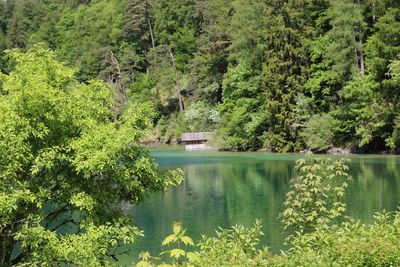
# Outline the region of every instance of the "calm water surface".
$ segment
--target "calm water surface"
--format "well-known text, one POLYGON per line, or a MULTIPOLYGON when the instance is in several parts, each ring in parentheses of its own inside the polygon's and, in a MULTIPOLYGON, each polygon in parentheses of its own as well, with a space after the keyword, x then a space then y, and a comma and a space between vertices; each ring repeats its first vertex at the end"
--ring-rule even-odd
MULTIPOLYGON (((284 248, 282 244, 285 237, 280 222, 276 217, 283 209, 282 203, 289 188, 289 180, 294 174, 293 166, 296 160, 305 156, 297 154, 245 153, 223 152, 184 152, 182 146, 152 148, 153 154, 160 165, 161 170, 181 168, 185 171, 185 180, 179 187, 171 189, 164 193, 153 194, 141 204, 131 209, 131 213, 138 227, 144 231, 146 236, 134 244, 132 252, 125 258, 135 259, 140 251, 148 251, 157 256, 161 249, 160 244, 164 237, 171 233, 171 224, 176 221, 183 222, 184 228, 188 229, 187 234, 196 240, 200 239, 201 234, 213 235, 218 227, 227 228, 236 224, 251 226, 256 219, 262 220, 265 234, 262 240, 263 245, 268 246, 275 253, 284 248)), ((373 214, 384 209, 389 210, 396 210, 400 200, 400 157, 391 155, 348 155, 351 160, 349 166, 353 180, 346 193, 346 200, 348 207, 348 215, 357 218, 366 223, 371 222, 373 214)))

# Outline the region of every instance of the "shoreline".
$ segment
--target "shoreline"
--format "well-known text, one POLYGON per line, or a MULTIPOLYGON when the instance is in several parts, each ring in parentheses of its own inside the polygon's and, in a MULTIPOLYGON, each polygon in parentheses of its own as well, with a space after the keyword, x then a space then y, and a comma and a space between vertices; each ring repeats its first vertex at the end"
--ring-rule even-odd
MULTIPOLYGON (((333 147, 324 151, 318 151, 311 149, 304 149, 299 151, 285 152, 287 153, 291 153, 306 154, 307 152, 311 152, 316 155, 400 155, 400 154, 389 150, 375 151, 363 151, 360 149, 350 149, 337 147, 333 147)), ((283 154, 285 153, 276 152, 270 149, 246 150, 242 150, 222 148, 217 148, 209 151, 228 152, 236 152, 241 153, 251 152, 268 153, 279 154, 283 154)), ((176 142, 171 143, 157 142, 141 142, 140 145, 148 147, 161 146, 161 145, 170 146, 183 145, 182 143, 176 142)))

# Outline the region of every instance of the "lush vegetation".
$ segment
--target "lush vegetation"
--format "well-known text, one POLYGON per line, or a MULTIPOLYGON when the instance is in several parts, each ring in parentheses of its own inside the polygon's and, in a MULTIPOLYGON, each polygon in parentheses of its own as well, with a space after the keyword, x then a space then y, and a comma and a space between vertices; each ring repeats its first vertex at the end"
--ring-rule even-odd
POLYGON ((109 87, 98 81, 93 81, 83 84, 76 80, 74 70, 57 61, 54 53, 45 48, 39 46, 26 54, 16 50, 8 52, 13 68, 9 75, 1 75, 2 87, 0 100, 0 266, 20 265, 33 266, 53 266, 57 264, 74 264, 86 266, 108 266, 119 252, 118 247, 142 235, 141 231, 134 226, 125 212, 131 205, 139 202, 150 192, 163 190, 169 186, 179 184, 182 178, 181 170, 171 171, 162 175, 158 174, 156 164, 150 153, 138 145, 138 141, 150 126, 153 113, 150 104, 132 105, 123 109, 119 108, 118 95, 109 87), (56 233, 65 233, 66 229, 69 234, 60 235, 56 233))
MULTIPOLYGON (((343 147, 361 151, 400 151, 400 2, 395 0, 118 0, 9 0, 0 3, 0 266, 109 266, 115 264, 123 244, 132 242, 143 233, 133 225, 126 213, 130 205, 138 203, 149 194, 179 184, 183 175, 179 169, 160 174, 150 153, 138 144, 144 141, 175 142, 183 131, 214 131, 214 145, 234 150, 256 150, 262 148, 279 152, 296 151, 307 148, 324 151, 332 147, 343 147)), ((161 256, 170 258, 174 265, 221 266, 395 266, 400 264, 400 216, 399 212, 378 214, 376 224, 364 225, 344 216, 343 194, 350 178, 344 162, 310 159, 297 162, 298 175, 293 180, 281 218, 289 234, 287 251, 281 255, 271 255, 267 248, 258 249, 261 226, 258 221, 251 229, 240 226, 218 231, 216 237, 203 237, 192 251, 183 246, 195 244, 179 223, 173 225, 173 233, 164 240, 162 246, 169 246, 161 256)), ((148 266, 164 261, 143 252, 138 266, 148 266)))
POLYGON ((385 212, 376 214, 374 224, 365 225, 345 215, 346 206, 343 202, 343 197, 350 177, 347 173, 348 168, 344 160, 331 161, 327 159, 307 158, 296 161, 296 167, 298 174, 291 179, 292 189, 287 195, 286 208, 281 215, 283 226, 288 231, 287 250, 278 255, 273 255, 266 246, 262 249, 259 245, 262 232, 261 223, 257 220, 250 229, 240 225, 227 229, 219 229, 214 237, 204 236, 195 245, 191 238, 185 235, 185 231, 180 224, 173 224, 173 234, 164 239, 162 246, 175 244, 174 248, 161 253, 161 257, 154 257, 145 252, 141 253, 137 267, 162 266, 283 266, 398 266, 400 262, 400 245, 398 241, 400 234, 400 212, 385 212), (173 264, 157 263, 164 260, 173 264), (162 257, 167 254, 170 259, 162 257))
MULTIPOLYGON (((261 148, 277 152, 296 151, 307 148, 322 152, 332 147, 341 147, 361 152, 400 151, 399 118, 400 42, 397 35, 400 30, 400 2, 392 0, 303 0, 299 1, 281 0, 114 0, 110 1, 96 0, 21 0, 0 1, 0 50, 17 47, 27 49, 42 41, 56 51, 58 57, 70 66, 78 68, 77 79, 85 83, 95 78, 101 79, 120 91, 125 92, 130 101, 139 103, 149 101, 156 104, 155 129, 142 140, 149 142, 177 142, 182 131, 215 131, 213 144, 221 148, 236 150, 256 150, 261 148)), ((0 68, 7 74, 13 68, 3 60, 0 68)))

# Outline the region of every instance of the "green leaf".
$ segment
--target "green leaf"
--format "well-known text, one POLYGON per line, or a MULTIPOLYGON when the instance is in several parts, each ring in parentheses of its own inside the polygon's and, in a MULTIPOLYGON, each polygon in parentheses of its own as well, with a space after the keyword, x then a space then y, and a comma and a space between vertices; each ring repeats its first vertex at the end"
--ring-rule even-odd
POLYGON ((174 257, 174 258, 178 259, 182 256, 185 256, 186 252, 184 250, 180 249, 173 249, 169 251, 169 253, 170 257, 174 257))
POLYGON ((182 242, 187 245, 188 244, 194 246, 194 243, 192 239, 188 236, 182 236, 181 239, 182 242))
POLYGON ((177 238, 175 234, 174 234, 167 236, 162 242, 162 246, 169 245, 167 244, 173 243, 177 241, 177 238))

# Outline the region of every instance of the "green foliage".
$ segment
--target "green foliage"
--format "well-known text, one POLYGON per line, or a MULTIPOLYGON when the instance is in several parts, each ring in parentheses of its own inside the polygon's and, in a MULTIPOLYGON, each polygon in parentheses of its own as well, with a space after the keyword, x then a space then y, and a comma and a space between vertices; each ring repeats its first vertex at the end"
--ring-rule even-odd
POLYGON ((201 15, 201 31, 197 40, 198 48, 189 66, 195 82, 195 86, 193 94, 212 104, 216 104, 221 101, 222 85, 224 75, 227 71, 228 65, 229 48, 231 36, 229 36, 230 28, 230 22, 232 15, 232 1, 228 0, 211 0, 207 1, 197 1, 195 12, 201 15))
POLYGON ((266 262, 266 266, 368 266, 396 266, 400 264, 400 247, 398 242, 399 234, 400 212, 389 213, 384 212, 375 216, 376 220, 375 224, 366 225, 356 222, 344 225, 340 227, 334 226, 328 229, 319 229, 312 233, 295 237, 292 242, 293 248, 281 255, 269 258, 266 262))
POLYGON ((332 18, 331 23, 332 29, 327 34, 329 42, 326 52, 326 58, 332 61, 332 67, 331 67, 333 74, 339 78, 339 81, 346 81, 353 75, 359 72, 361 67, 361 62, 363 60, 363 39, 365 24, 362 12, 362 6, 350 0, 340 0, 338 1, 331 1, 331 9, 327 12, 332 12, 332 18))
POLYGON ((232 3, 233 13, 230 26, 227 30, 229 31, 231 39, 230 53, 228 59, 230 60, 230 64, 224 77, 222 91, 222 98, 223 102, 220 107, 221 114, 223 118, 222 122, 221 133, 227 136, 226 148, 241 150, 258 149, 262 145, 258 137, 262 134, 261 125, 264 116, 261 115, 261 109, 262 101, 256 97, 261 94, 260 87, 260 74, 262 67, 264 41, 263 30, 264 24, 262 19, 262 15, 265 10, 265 3, 262 1, 257 1, 237 0, 232 3))
POLYGON ((193 13, 194 9, 194 1, 190 0, 160 0, 154 2, 153 10, 155 25, 154 29, 158 44, 167 46, 174 51, 177 67, 180 71, 184 69, 184 64, 188 63, 196 49, 197 21, 195 14, 193 13))
MULTIPOLYGON (((368 69, 374 77, 376 81, 383 81, 389 78, 388 67, 391 61, 396 59, 400 53, 400 40, 394 36, 396 36, 400 29, 400 9, 390 9, 384 16, 380 17, 374 27, 374 34, 369 39, 366 46, 368 69)), ((393 97, 397 97, 390 90, 390 88, 385 87, 380 90, 383 95, 390 100, 393 97)))
MULTIPOLYGON (((130 103, 152 101, 159 112, 154 121, 156 125, 171 125, 170 129, 198 128, 180 120, 185 118, 178 114, 178 93, 183 96, 185 106, 202 101, 219 111, 221 121, 216 127, 221 147, 234 150, 255 150, 262 148, 278 152, 297 151, 304 148, 304 141, 310 143, 314 119, 320 114, 329 114, 333 119, 333 137, 326 141, 316 140, 318 149, 323 149, 333 143, 337 146, 350 146, 356 150, 374 152, 393 148, 392 136, 396 136, 395 118, 398 117, 400 88, 391 75, 390 63, 399 57, 399 2, 394 0, 303 0, 299 1, 277 0, 149 0, 97 1, 81 0, 54 1, 42 0, 13 0, 0 3, 0 58, 6 48, 20 47, 24 49, 33 47, 36 43, 45 42, 70 66, 78 68, 76 78, 87 83, 94 78, 102 79, 123 96, 128 93, 130 103), (369 95, 369 99, 342 94, 350 88, 369 95), (350 101, 361 101, 360 108, 366 115, 356 114, 357 104, 352 105, 350 101), (170 51, 174 54, 177 69, 177 77, 172 67, 170 51), (297 106, 298 97, 306 98, 307 106, 297 106), (311 130, 304 139, 305 127, 311 130), (181 86, 175 87, 178 79, 181 86)), ((171 135, 163 137, 154 134, 148 138, 166 141, 177 140, 179 130, 164 131, 157 131, 171 135)), ((8 73, 12 67, 1 58, 0 69, 8 73)), ((120 107, 115 107, 115 112, 120 113, 120 107)), ((120 102, 128 102, 124 96, 120 102)))
POLYGON ((181 262, 181 257, 183 258, 187 257, 189 260, 198 259, 192 252, 187 252, 181 248, 181 244, 194 246, 194 242, 193 241, 190 237, 185 235, 186 231, 186 230, 182 228, 181 222, 177 222, 172 225, 173 227, 173 234, 170 235, 165 238, 162 243, 162 246, 167 246, 176 243, 177 247, 173 249, 162 252, 161 255, 166 254, 172 259, 177 262, 181 262))
POLYGON ((160 141, 164 143, 175 143, 179 141, 182 133, 187 131, 188 127, 183 113, 176 113, 169 116, 163 116, 159 119, 150 136, 148 136, 150 142, 158 142, 160 141))
MULTIPOLYGON (((59 32, 60 39, 57 47, 63 59, 71 63, 80 70, 79 77, 83 80, 89 80, 95 78, 101 70, 101 52, 104 47, 113 50, 117 50, 124 45, 123 40, 124 34, 122 28, 124 21, 124 14, 125 6, 119 1, 97 1, 89 6, 80 5, 77 9, 65 10, 63 15, 57 24, 57 28, 59 32)), ((127 4, 123 0, 122 3, 127 4)))
POLYGON ((306 80, 307 51, 304 45, 313 34, 312 30, 309 26, 309 19, 304 15, 307 11, 307 1, 291 1, 273 0, 268 6, 265 16, 265 28, 270 30, 265 31, 265 38, 267 45, 265 53, 265 60, 263 64, 263 98, 265 102, 263 109, 265 113, 265 130, 263 134, 264 146, 278 152, 286 152, 298 149, 301 145, 298 137, 299 131, 295 125, 296 119, 294 111, 297 96, 303 92, 303 86, 306 80))
MULTIPOLYGON (((398 152, 400 151, 400 124, 399 119, 400 117, 398 109, 399 107, 398 105, 394 105, 393 109, 395 109, 396 113, 395 112, 396 116, 393 123, 394 124, 393 128, 393 132, 391 136, 386 139, 386 142, 388 146, 398 152)), ((399 88, 400 76, 400 60, 394 60, 389 66, 389 74, 391 78, 390 80, 387 80, 387 84, 391 84, 393 89, 398 89, 394 92, 394 94, 398 93, 396 92, 400 87, 399 88)))
POLYGON ((216 232, 216 237, 211 237, 203 236, 201 241, 197 244, 198 250, 196 253, 200 259, 197 263, 197 266, 257 266, 257 255, 261 253, 269 253, 259 251, 256 247, 259 243, 259 239, 263 234, 261 230, 261 221, 256 221, 252 228, 246 228, 241 225, 236 225, 229 229, 221 229, 216 232))
POLYGON ((317 114, 313 116, 305 123, 303 131, 301 132, 301 136, 304 138, 308 148, 315 149, 318 151, 323 151, 332 147, 334 135, 332 127, 333 123, 333 119, 330 115, 325 113, 326 114, 317 114))
POLYGON ((284 204, 287 207, 281 215, 282 220, 285 229, 289 229, 294 231, 295 235, 300 235, 314 231, 319 227, 328 225, 336 222, 340 222, 346 209, 346 205, 344 202, 344 194, 349 182, 351 178, 347 172, 348 168, 344 159, 333 161, 327 158, 312 158, 308 154, 308 158, 298 160, 295 167, 299 174, 291 180, 291 191, 287 193, 287 198, 284 204))
MULTIPOLYGON (((156 265, 160 267, 165 266, 170 266, 181 265, 185 260, 192 266, 194 266, 190 264, 197 264, 200 259, 198 255, 192 252, 186 251, 180 246, 183 244, 186 246, 190 245, 191 246, 195 245, 193 241, 190 237, 185 235, 186 229, 182 228, 182 222, 176 222, 172 224, 173 233, 165 238, 162 242, 161 246, 167 246, 172 244, 176 244, 177 248, 170 249, 161 253, 160 256, 164 255, 168 255, 173 262, 173 265, 165 264, 156 265)), ((136 264, 136 267, 154 266, 151 260, 158 260, 162 259, 157 257, 153 257, 147 252, 142 252, 139 256, 142 260, 136 264)))
POLYGON ((220 105, 220 111, 222 118, 221 134, 228 138, 224 147, 240 150, 258 149, 261 145, 261 142, 259 138, 262 132, 263 115, 260 107, 262 102, 255 97, 260 92, 259 79, 252 76, 254 75, 254 71, 239 64, 238 66, 231 68, 228 72, 223 85, 223 97, 224 103, 220 105))
POLYGON ((184 117, 185 121, 188 126, 188 130, 192 132, 213 131, 217 126, 220 121, 220 117, 218 111, 213 108, 213 107, 202 101, 193 104, 188 108, 184 111, 184 117))
POLYGON ((25 54, 16 49, 8 52, 14 67, 10 74, 4 76, 0 98, 0 192, 0 247, 2 254, 0 265, 22 264, 44 266, 64 263, 89 266, 110 265, 114 255, 114 249, 122 244, 131 242, 141 233, 124 214, 125 207, 120 203, 137 203, 151 192, 163 190, 169 186, 178 184, 182 178, 181 170, 171 171, 163 175, 158 174, 157 165, 149 153, 137 144, 151 125, 154 114, 150 105, 145 103, 126 107, 119 117, 113 115, 113 90, 96 80, 81 85, 74 76, 75 71, 56 60, 56 55, 43 46, 37 46, 25 54), (71 227, 72 233, 63 235, 58 231, 64 227, 71 227), (16 255, 10 255, 17 246, 21 246, 16 255))
POLYGON ((59 264, 93 266, 113 266, 112 259, 110 259, 110 249, 126 243, 133 243, 137 236, 142 236, 142 232, 135 227, 115 222, 116 223, 97 226, 90 224, 84 225, 85 234, 71 234, 59 236, 53 231, 47 231, 38 224, 29 226, 25 225, 22 228, 15 236, 16 240, 21 241, 20 245, 23 250, 28 249, 34 251, 27 259, 22 262, 19 266, 54 266, 55 263, 59 264))
POLYGON ((382 129, 388 123, 386 120, 386 110, 382 108, 382 104, 378 95, 374 92, 377 85, 370 77, 361 75, 357 77, 346 85, 339 93, 343 103, 330 113, 335 120, 333 129, 337 142, 341 145, 357 147, 362 147, 367 145, 375 139, 380 138, 385 138, 382 129))

